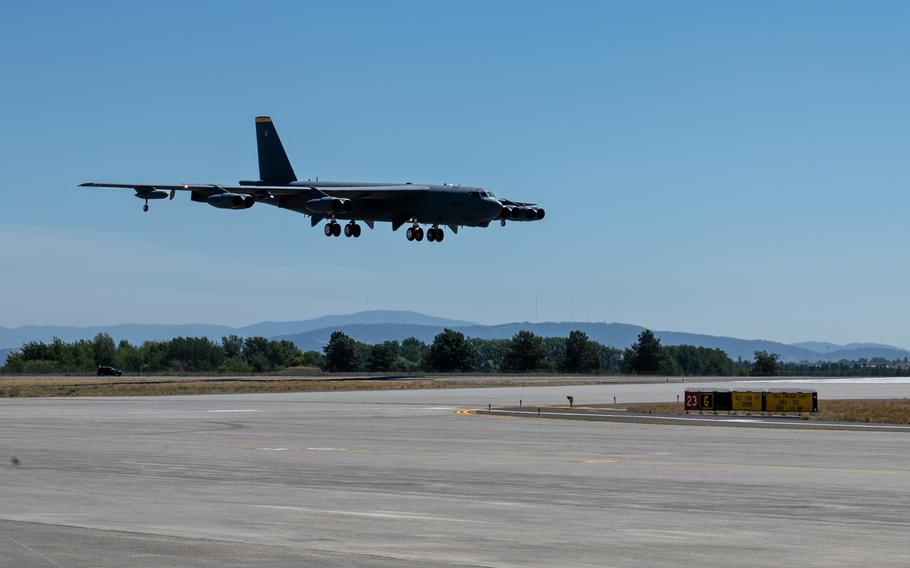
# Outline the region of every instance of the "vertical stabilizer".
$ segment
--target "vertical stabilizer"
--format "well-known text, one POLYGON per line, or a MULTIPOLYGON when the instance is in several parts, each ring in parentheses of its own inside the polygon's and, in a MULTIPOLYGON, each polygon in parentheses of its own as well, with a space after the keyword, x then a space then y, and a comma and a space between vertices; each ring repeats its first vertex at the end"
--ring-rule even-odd
POLYGON ((297 180, 294 172, 271 118, 264 116, 255 118, 259 162, 260 180, 266 184, 283 185, 297 180))

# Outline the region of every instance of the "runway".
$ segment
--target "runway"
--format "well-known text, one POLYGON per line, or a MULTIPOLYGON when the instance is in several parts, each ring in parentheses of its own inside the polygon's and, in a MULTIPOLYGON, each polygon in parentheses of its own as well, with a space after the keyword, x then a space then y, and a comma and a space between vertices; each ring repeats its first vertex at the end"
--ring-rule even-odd
MULTIPOLYGON (((560 404, 568 393, 580 400, 613 397, 671 401, 682 385, 612 385, 568 388, 474 389, 112 399, 0 399, 0 567, 242 566, 674 566, 696 563, 701 566, 906 566, 910 561, 910 478, 909 437, 903 433, 714 428, 466 416, 454 412, 465 405, 510 404, 517 398, 540 404, 560 404)), ((837 386, 854 397, 910 396, 910 384, 837 386)))

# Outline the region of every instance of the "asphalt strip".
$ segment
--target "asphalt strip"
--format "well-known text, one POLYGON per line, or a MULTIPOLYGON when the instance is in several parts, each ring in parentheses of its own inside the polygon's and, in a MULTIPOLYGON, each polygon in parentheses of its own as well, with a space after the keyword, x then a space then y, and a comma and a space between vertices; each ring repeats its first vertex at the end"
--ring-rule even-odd
POLYGON ((884 424, 865 424, 842 422, 822 422, 803 420, 796 421, 772 417, 710 416, 665 416, 622 412, 596 413, 587 412, 583 413, 575 412, 568 409, 561 411, 548 410, 472 409, 469 413, 478 415, 509 416, 524 418, 540 417, 550 419, 577 420, 655 424, 772 428, 822 430, 884 431, 893 432, 910 432, 910 425, 884 424))

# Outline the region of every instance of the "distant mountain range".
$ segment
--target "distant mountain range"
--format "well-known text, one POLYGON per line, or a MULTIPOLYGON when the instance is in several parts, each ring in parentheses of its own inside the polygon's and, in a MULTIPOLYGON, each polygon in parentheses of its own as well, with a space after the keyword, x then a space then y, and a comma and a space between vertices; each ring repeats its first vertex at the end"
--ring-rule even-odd
MULTIPOLYGON (((357 340, 372 344, 388 340, 402 340, 412 336, 428 343, 446 327, 458 330, 470 337, 489 339, 509 338, 522 329, 539 335, 564 337, 574 330, 581 330, 594 340, 618 348, 625 348, 636 340, 643 327, 629 324, 610 323, 556 322, 531 323, 527 322, 493 325, 482 325, 467 321, 436 317, 408 311, 374 310, 344 315, 325 316, 309 320, 282 322, 266 322, 240 327, 200 324, 167 325, 163 324, 142 325, 136 324, 84 327, 50 326, 27 326, 9 329, 0 327, 0 364, 4 361, 8 352, 28 341, 49 341, 55 336, 67 341, 90 339, 100 332, 108 333, 117 340, 125 339, 133 343, 183 336, 208 337, 217 341, 224 335, 257 336, 291 340, 303 350, 321 350, 334 330, 342 331, 357 340)), ((806 342, 787 344, 771 341, 654 330, 664 345, 686 344, 721 349, 734 359, 752 360, 754 351, 763 350, 780 354, 782 360, 788 362, 837 360, 881 357, 890 360, 910 356, 910 351, 894 346, 872 343, 854 343, 843 345, 825 342, 806 342)))

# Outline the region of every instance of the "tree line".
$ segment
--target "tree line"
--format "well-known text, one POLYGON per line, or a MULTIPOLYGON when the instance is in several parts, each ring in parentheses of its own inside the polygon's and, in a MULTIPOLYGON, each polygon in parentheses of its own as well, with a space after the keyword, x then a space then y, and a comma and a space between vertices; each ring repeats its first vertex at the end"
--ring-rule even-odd
POLYGON ((686 376, 709 375, 728 376, 744 373, 722 350, 688 345, 662 346, 651 330, 644 330, 633 345, 623 351, 592 340, 582 331, 572 331, 568 337, 542 337, 528 331, 519 331, 510 339, 489 339, 467 338, 460 332, 445 328, 429 345, 413 338, 401 342, 389 341, 374 346, 360 343, 341 332, 334 332, 324 350, 322 368, 328 371, 412 371, 459 372, 544 372, 598 374, 628 374, 686 376))
POLYGON ((116 343, 107 333, 100 333, 91 340, 80 340, 68 343, 56 338, 48 343, 34 341, 25 343, 19 351, 10 354, 1 370, 5 373, 41 374, 46 373, 91 373, 102 365, 109 365, 128 373, 148 374, 165 372, 188 373, 213 373, 218 372, 243 374, 257 372, 271 372, 292 366, 312 363, 292 342, 271 340, 261 337, 242 338, 235 335, 223 337, 220 344, 208 338, 180 337, 165 341, 147 341, 138 347, 125 340, 116 343))
POLYGON ((34 341, 25 343, 19 351, 9 355, 1 372, 24 374, 61 373, 91 373, 100 365, 110 365, 128 373, 222 373, 243 374, 281 371, 289 367, 317 367, 328 372, 477 372, 482 373, 523 372, 689 376, 731 376, 740 375, 773 376, 783 374, 895 374, 908 369, 886 365, 884 361, 817 364, 781 363, 777 354, 757 350, 753 362, 733 361, 723 350, 689 345, 664 346, 650 330, 643 330, 634 344, 622 351, 590 339, 583 331, 573 331, 566 337, 542 337, 528 331, 520 331, 509 339, 489 339, 469 338, 455 330, 445 329, 429 344, 414 338, 371 345, 357 341, 340 331, 334 332, 323 350, 302 352, 292 341, 253 337, 225 336, 219 343, 208 338, 180 337, 165 341, 148 341, 136 346, 125 340, 116 343, 108 334, 100 333, 92 339, 67 343, 57 338, 48 343, 34 341))

